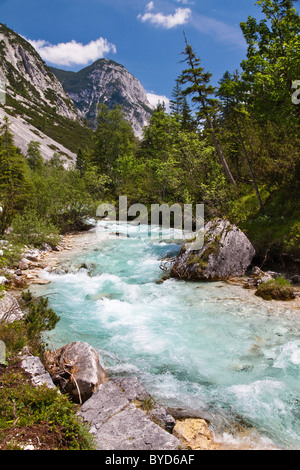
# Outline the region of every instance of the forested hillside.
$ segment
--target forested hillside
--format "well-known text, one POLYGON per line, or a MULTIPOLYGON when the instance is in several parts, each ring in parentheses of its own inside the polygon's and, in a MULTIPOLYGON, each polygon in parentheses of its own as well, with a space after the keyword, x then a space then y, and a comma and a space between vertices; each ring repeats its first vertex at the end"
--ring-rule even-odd
MULTIPOLYGON (((0 200, 3 210, 0 220, 0 231, 2 235, 9 226, 14 227, 10 237, 16 243, 30 242, 39 245, 45 241, 56 243, 57 234, 81 227, 85 216, 94 216, 97 205, 104 201, 115 203, 119 195, 127 195, 129 203, 205 204, 207 219, 226 217, 245 230, 256 249, 261 262, 279 263, 282 269, 294 269, 300 259, 300 106, 295 82, 300 79, 300 18, 292 0, 262 0, 257 3, 263 14, 261 22, 251 17, 240 25, 249 48, 239 70, 225 71, 217 89, 211 85, 211 75, 205 68, 197 54, 197 44, 190 46, 188 38, 183 38, 183 69, 180 77, 175 77, 171 113, 167 113, 163 105, 157 107, 148 126, 144 128, 143 139, 138 142, 119 105, 112 110, 103 104, 99 106, 96 131, 87 128, 85 138, 70 142, 67 146, 77 153, 77 164, 67 172, 56 154, 51 162, 44 163, 40 155, 38 145, 31 144, 25 156, 14 146, 8 119, 1 126, 0 149, 0 200), (35 239, 36 232, 41 235, 35 239)), ((32 119, 40 119, 39 114, 33 114, 32 119)), ((12 105, 13 98, 9 97, 8 105, 12 105)), ((51 117, 45 123, 46 131, 51 117)))

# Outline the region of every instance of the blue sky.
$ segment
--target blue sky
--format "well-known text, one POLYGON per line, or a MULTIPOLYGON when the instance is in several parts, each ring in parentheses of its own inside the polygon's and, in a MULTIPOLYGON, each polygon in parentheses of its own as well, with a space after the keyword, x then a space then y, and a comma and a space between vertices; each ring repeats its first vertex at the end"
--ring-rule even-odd
POLYGON ((213 83, 216 84, 226 70, 232 71, 238 67, 246 52, 246 45, 239 26, 241 21, 246 21, 248 16, 260 17, 260 7, 255 5, 255 0, 129 0, 0 0, 0 21, 31 41, 48 64, 64 69, 77 71, 101 57, 107 57, 123 65, 140 80, 147 92, 157 95, 170 97, 176 80, 182 69, 181 53, 184 49, 183 29, 198 56, 202 58, 202 66, 213 74, 213 83))

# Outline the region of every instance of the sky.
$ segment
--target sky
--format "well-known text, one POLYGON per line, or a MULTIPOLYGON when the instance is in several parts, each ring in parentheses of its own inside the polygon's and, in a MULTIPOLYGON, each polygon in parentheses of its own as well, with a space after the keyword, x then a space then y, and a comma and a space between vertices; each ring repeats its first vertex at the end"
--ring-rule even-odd
POLYGON ((97 59, 105 57, 121 64, 141 82, 153 104, 170 98, 177 78, 184 67, 182 53, 185 46, 183 31, 201 61, 204 68, 212 73, 212 81, 215 86, 225 72, 237 69, 246 55, 246 44, 240 28, 240 23, 247 20, 249 15, 260 19, 261 13, 260 7, 255 5, 255 0, 81 0, 0 0, 0 21, 30 41, 47 63, 60 69, 77 71, 89 65, 97 59))

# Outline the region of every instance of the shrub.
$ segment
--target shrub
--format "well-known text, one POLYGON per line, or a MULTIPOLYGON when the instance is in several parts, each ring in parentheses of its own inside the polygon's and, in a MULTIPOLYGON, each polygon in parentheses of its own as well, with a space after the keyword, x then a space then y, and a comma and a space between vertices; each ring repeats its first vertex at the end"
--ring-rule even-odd
POLYGON ((95 448, 93 438, 86 424, 81 421, 77 416, 78 407, 69 401, 68 397, 63 395, 54 389, 49 389, 44 385, 40 387, 33 386, 30 378, 20 365, 20 353, 26 345, 31 354, 38 355, 44 352, 45 346, 41 335, 45 330, 49 330, 54 328, 59 318, 48 306, 48 298, 41 298, 34 300, 29 290, 22 295, 23 300, 28 309, 25 317, 10 324, 0 324, 0 340, 4 342, 6 347, 6 364, 0 364, 0 450, 20 450, 30 443, 38 450, 91 450, 95 448))
POLYGON ((8 248, 4 250, 3 258, 0 259, 0 269, 5 266, 9 268, 16 268, 21 260, 23 251, 23 247, 17 244, 13 246, 9 246, 8 248))
POLYGON ((44 354, 46 346, 43 340, 42 335, 44 332, 53 330, 60 319, 58 315, 50 308, 48 306, 48 298, 41 298, 34 301, 31 294, 29 291, 21 296, 28 310, 23 319, 10 323, 0 322, 0 340, 4 342, 6 346, 8 356, 21 352, 24 347, 27 346, 32 354, 40 356, 44 354))
POLYGON ((40 216, 32 209, 21 214, 16 215, 12 223, 12 228, 13 230, 9 236, 10 241, 14 243, 37 247, 35 248, 41 248, 44 243, 48 244, 52 247, 56 246, 61 240, 56 226, 50 223, 40 216))
POLYGON ((27 329, 25 324, 21 321, 16 321, 12 323, 8 323, 0 324, 0 340, 4 342, 6 348, 6 352, 8 356, 17 354, 22 351, 24 347, 28 344, 27 329))
POLYGON ((28 324, 28 334, 29 338, 33 337, 40 334, 45 331, 49 331, 53 330, 60 319, 52 309, 48 307, 48 298, 40 298, 37 302, 31 301, 28 314, 26 314, 25 319, 26 324, 28 324))
POLYGON ((255 295, 260 297, 266 300, 280 300, 285 301, 294 300, 295 296, 294 290, 290 283, 285 278, 279 277, 279 278, 262 283, 258 288, 255 295))
POLYGON ((49 389, 45 386, 37 387, 32 386, 25 373, 15 365, 11 364, 0 371, 0 450, 21 449, 29 442, 33 443, 36 448, 43 450, 93 450, 93 441, 86 425, 79 420, 76 415, 77 407, 55 389, 49 389))

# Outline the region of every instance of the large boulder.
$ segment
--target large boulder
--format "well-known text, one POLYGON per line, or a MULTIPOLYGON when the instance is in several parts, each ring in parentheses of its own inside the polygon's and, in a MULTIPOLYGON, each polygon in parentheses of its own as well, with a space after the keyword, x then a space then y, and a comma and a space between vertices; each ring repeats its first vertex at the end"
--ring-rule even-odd
POLYGON ((222 450, 220 445, 215 442, 214 437, 212 433, 209 429, 208 425, 205 420, 199 419, 187 419, 183 420, 177 421, 176 425, 174 429, 174 435, 183 443, 185 447, 191 450, 203 450, 207 451, 218 450, 222 450))
POLYGON ((54 383, 61 389, 63 393, 67 393, 74 402, 82 404, 88 400, 101 384, 107 381, 107 375, 104 369, 100 363, 99 356, 96 350, 87 343, 73 342, 52 353, 48 353, 48 369, 54 383))
POLYGON ((5 292, 2 297, 0 292, 0 323, 11 323, 17 320, 21 320, 24 315, 21 309, 17 300, 10 294, 6 292, 5 292))
MULTIPOLYGON (((3 286, 8 284, 9 283, 8 279, 4 276, 0 276, 0 286, 3 286)), ((0 251, 0 257, 1 255, 1 249, 0 251)))
POLYGON ((31 381, 34 386, 39 386, 46 385, 47 388, 54 389, 56 388, 49 374, 46 370, 39 357, 33 356, 27 353, 22 359, 21 366, 31 377, 31 381))
POLYGON ((143 399, 147 399, 148 395, 136 379, 129 378, 127 379, 118 379, 102 384, 92 396, 81 408, 79 414, 83 421, 88 423, 95 440, 97 450, 124 450, 128 451, 147 450, 178 450, 182 445, 178 438, 172 435, 150 418, 149 414, 142 410, 136 400, 143 399))
POLYGON ((251 264, 255 254, 255 250, 251 243, 246 236, 237 226, 233 225, 226 219, 218 219, 209 223, 205 226, 204 237, 204 246, 200 249, 192 249, 195 245, 193 243, 183 246, 180 254, 176 257, 170 273, 172 277, 190 280, 209 280, 213 281, 226 280, 230 278, 243 276, 251 264))
POLYGON ((133 402, 136 407, 145 413, 148 417, 150 419, 168 432, 172 433, 174 427, 176 422, 172 415, 163 407, 157 403, 140 383, 136 377, 119 377, 112 379, 112 382, 119 386, 126 397, 130 402, 133 402))

